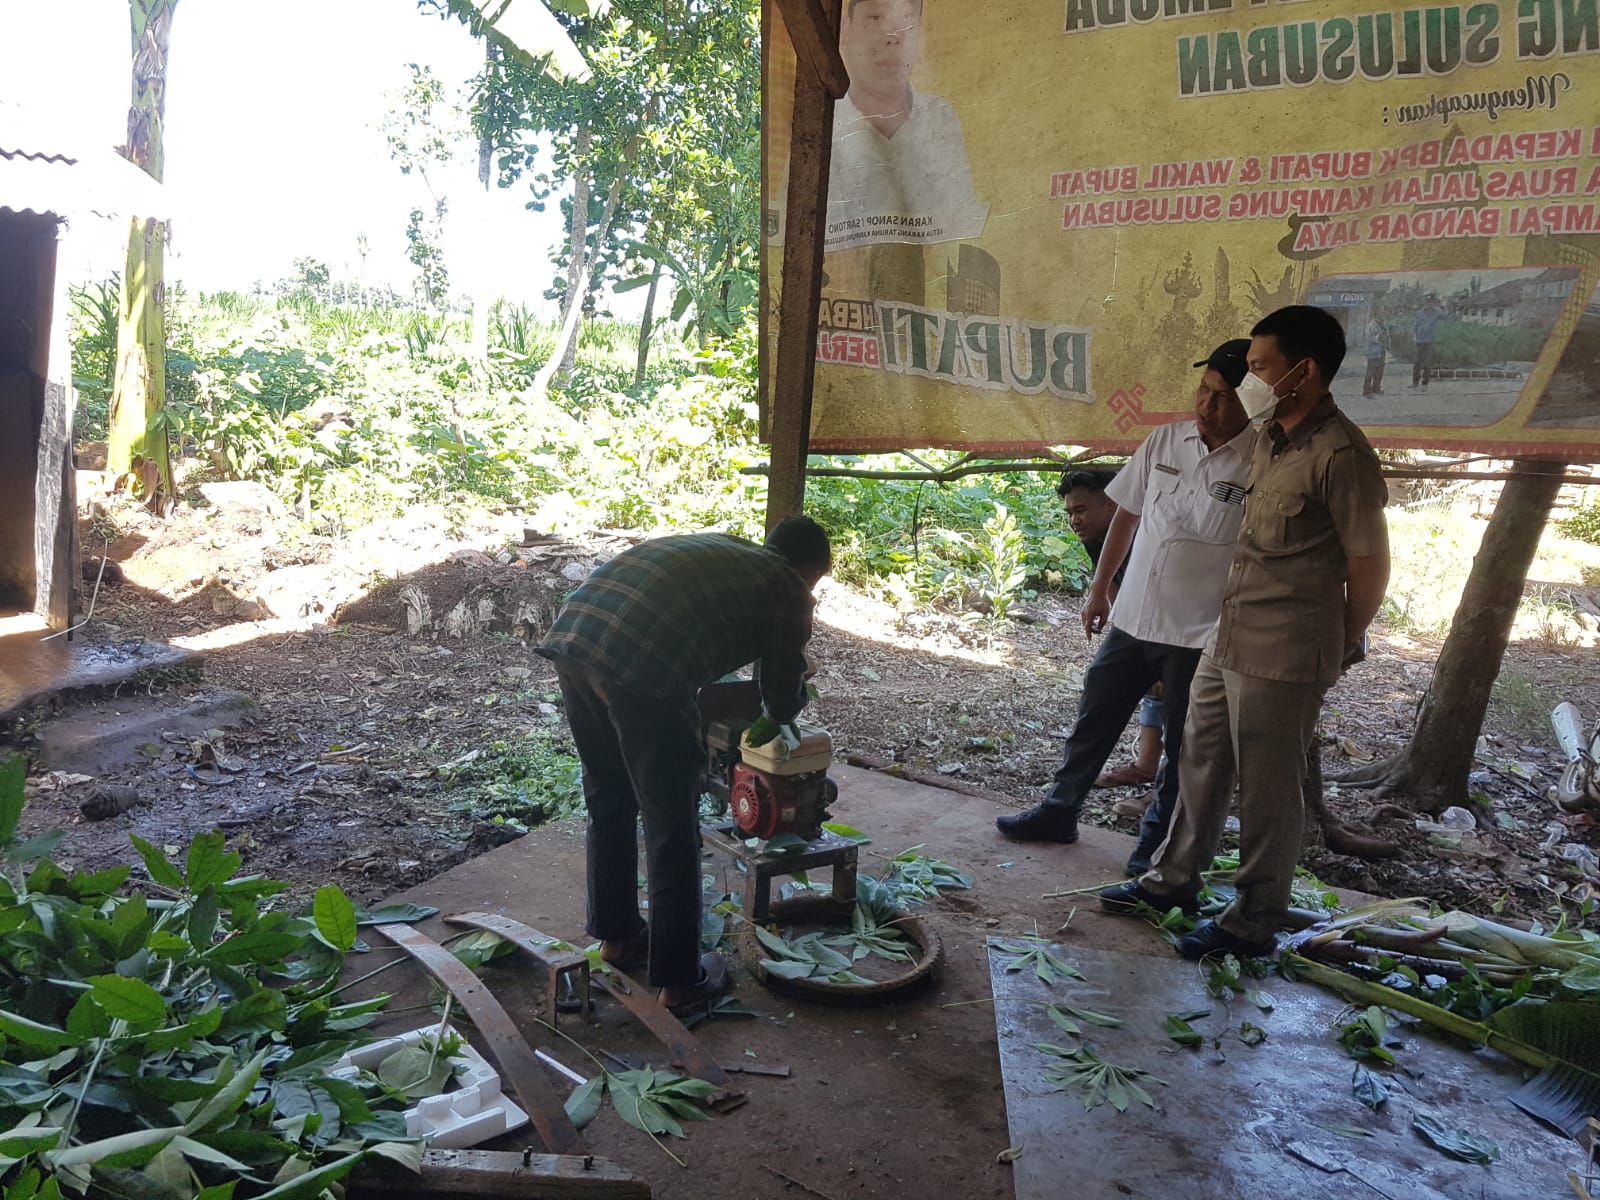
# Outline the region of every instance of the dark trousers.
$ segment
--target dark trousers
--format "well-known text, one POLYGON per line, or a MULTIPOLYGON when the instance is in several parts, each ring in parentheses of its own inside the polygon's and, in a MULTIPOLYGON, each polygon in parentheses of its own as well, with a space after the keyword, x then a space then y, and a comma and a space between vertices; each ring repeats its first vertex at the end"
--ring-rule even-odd
POLYGON ((698 807, 703 760, 699 733, 670 702, 637 693, 603 680, 581 663, 558 658, 556 669, 574 742, 583 767, 583 785, 587 809, 587 934, 609 942, 635 937, 642 925, 638 907, 636 822, 643 820, 648 885, 650 946, 648 982, 655 987, 687 988, 697 983, 701 918, 700 841, 698 807))
POLYGON ((1067 739, 1063 763, 1056 773, 1055 782, 1044 803, 1047 808, 1061 808, 1077 814, 1144 694, 1156 683, 1161 683, 1167 712, 1164 740, 1165 760, 1156 787, 1156 798, 1146 811, 1135 856, 1149 857, 1165 838, 1178 794, 1178 771, 1191 682, 1202 652, 1198 649, 1139 640, 1112 625, 1085 676, 1078 717, 1067 739))
POLYGON ((1434 344, 1430 343, 1416 344, 1412 374, 1413 386, 1425 386, 1429 383, 1434 357, 1434 344))
POLYGON ((1366 371, 1363 386, 1363 396, 1368 396, 1380 393, 1386 365, 1386 356, 1380 355, 1376 357, 1367 357, 1366 362, 1366 371))

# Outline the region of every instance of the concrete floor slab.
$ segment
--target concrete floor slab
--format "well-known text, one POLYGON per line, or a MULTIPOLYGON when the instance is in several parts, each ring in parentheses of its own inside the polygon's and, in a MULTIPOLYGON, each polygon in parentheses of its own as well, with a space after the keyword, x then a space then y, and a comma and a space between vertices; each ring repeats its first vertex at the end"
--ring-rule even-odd
MULTIPOLYGON (((760 1017, 710 1020, 696 1031, 719 1062, 787 1065, 791 1078, 739 1076, 750 1102, 731 1114, 691 1125, 686 1142, 673 1139, 670 1149, 688 1165, 683 1170, 607 1108, 584 1135, 589 1148, 647 1176, 660 1200, 793 1197, 799 1192, 772 1172, 778 1171, 836 1199, 917 1194, 936 1184, 938 1194, 969 1200, 1012 1196, 1011 1168, 994 1158, 1008 1143, 984 938, 989 934, 1051 933, 1080 905, 1071 927, 1076 941, 1166 957, 1171 950, 1143 923, 1105 916, 1075 899, 1043 900, 1049 890, 1119 880, 1132 838, 1091 828, 1076 846, 1021 846, 1003 840, 992 821, 1007 810, 990 801, 846 767, 834 768, 841 792, 833 814, 874 838, 861 859, 863 871, 881 873, 883 857, 917 844, 974 876, 972 891, 948 893, 924 911, 944 941, 945 965, 935 985, 876 1008, 832 1008, 768 991, 736 968, 736 997, 760 1017)), ((392 899, 436 905, 446 913, 475 909, 514 917, 546 933, 583 942, 584 845, 581 821, 545 826, 392 899)), ((582 1053, 538 1023, 544 989, 536 970, 510 959, 496 959, 482 976, 530 1041, 588 1076, 596 1067, 582 1053)), ((595 1024, 561 1023, 588 1051, 638 1055, 663 1066, 660 1047, 610 1003, 602 1000, 595 1024)), ((412 967, 362 986, 393 991, 396 1010, 428 1002, 429 989, 412 967)), ((708 859, 706 870, 737 894, 740 882, 729 865, 708 859)), ((385 1018, 384 1030, 415 1027, 415 1011, 385 1018)), ((454 931, 436 917, 422 927, 440 939, 454 931)))
POLYGON ((1226 1001, 1209 996, 1203 969, 1181 961, 1084 948, 1075 943, 1051 951, 1084 976, 1047 986, 1031 971, 1007 972, 1013 953, 990 946, 999 1045, 1011 1142, 1024 1148, 1014 1167, 1017 1200, 1051 1200, 1062 1195, 1062 1180, 1071 1178, 1075 1195, 1149 1197, 1164 1200, 1251 1200, 1274 1195, 1306 1200, 1392 1197, 1419 1200, 1520 1200, 1565 1194, 1565 1171, 1578 1160, 1577 1146, 1518 1111, 1507 1097, 1522 1082, 1524 1067, 1489 1050, 1472 1053, 1417 1024, 1401 1026, 1396 1068, 1382 1073, 1391 1097, 1374 1113, 1351 1094, 1352 1063, 1333 1037, 1345 1001, 1329 991, 1276 977, 1260 981, 1273 1007, 1265 1013, 1240 995, 1226 1001), (1036 1048, 1039 1043, 1077 1045, 1050 1017, 1046 1007, 1056 1001, 1121 1018, 1121 1027, 1084 1027, 1084 1037, 1106 1061, 1147 1071, 1162 1083, 1144 1083, 1156 1108, 1134 1101, 1123 1114, 1106 1104, 1087 1110, 1077 1096, 1057 1090, 1045 1071, 1060 1059, 1036 1048), (1487 1167, 1458 1161, 1431 1147, 1412 1127, 1418 1115, 1495 1141, 1500 1157, 1487 1167), (1165 1033, 1167 1014, 1203 1009, 1210 1015, 1192 1018, 1193 1029, 1221 1043, 1181 1049, 1165 1033), (1247 1020, 1265 1030, 1265 1041, 1249 1047, 1233 1036, 1247 1020))
POLYGON ((100 643, 70 641, 64 637, 43 640, 48 631, 41 623, 24 625, 12 617, 0 631, 0 722, 20 715, 23 710, 50 697, 111 688, 149 669, 196 667, 202 659, 194 652, 165 644, 134 639, 100 643))

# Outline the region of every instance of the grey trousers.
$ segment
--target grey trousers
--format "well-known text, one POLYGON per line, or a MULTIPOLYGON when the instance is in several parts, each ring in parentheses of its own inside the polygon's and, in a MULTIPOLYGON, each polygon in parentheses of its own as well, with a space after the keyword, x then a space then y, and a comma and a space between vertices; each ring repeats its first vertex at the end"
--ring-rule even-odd
POLYGON ((1207 653, 1202 659, 1192 682, 1179 776, 1179 795, 1170 833, 1140 883, 1154 895, 1177 903, 1196 896, 1220 844, 1234 789, 1238 785, 1241 846, 1235 900, 1217 919, 1227 932, 1251 941, 1265 940, 1283 926, 1301 846, 1304 822, 1302 791, 1307 751, 1326 690, 1322 684, 1285 682, 1247 676, 1218 667, 1207 653))

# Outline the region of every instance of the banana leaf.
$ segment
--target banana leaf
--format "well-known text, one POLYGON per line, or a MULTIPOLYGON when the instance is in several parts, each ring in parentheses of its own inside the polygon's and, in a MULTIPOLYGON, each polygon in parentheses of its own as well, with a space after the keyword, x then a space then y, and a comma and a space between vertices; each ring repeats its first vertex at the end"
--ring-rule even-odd
POLYGON ((1583 1132, 1590 1117, 1600 1115, 1600 1005, 1589 1003, 1554 1002, 1515 1005, 1496 1012, 1489 1022, 1495 1028, 1541 1050, 1556 1059, 1509 1097, 1518 1107, 1573 1139, 1583 1132))

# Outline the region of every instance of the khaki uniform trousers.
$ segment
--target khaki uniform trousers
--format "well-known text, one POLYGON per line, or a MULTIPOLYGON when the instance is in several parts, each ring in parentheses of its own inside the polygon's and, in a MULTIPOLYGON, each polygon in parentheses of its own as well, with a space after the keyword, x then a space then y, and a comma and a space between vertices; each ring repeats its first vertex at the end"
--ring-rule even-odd
POLYGON ((1302 788, 1309 745, 1326 689, 1322 684, 1288 682, 1251 677, 1218 667, 1208 653, 1202 658, 1192 683, 1180 768, 1179 796, 1170 832, 1140 884, 1153 894, 1176 903, 1196 896, 1221 842, 1236 780, 1238 785, 1241 846, 1235 900, 1217 919, 1222 929, 1245 940, 1267 940, 1282 926, 1301 849, 1304 820, 1302 788))

